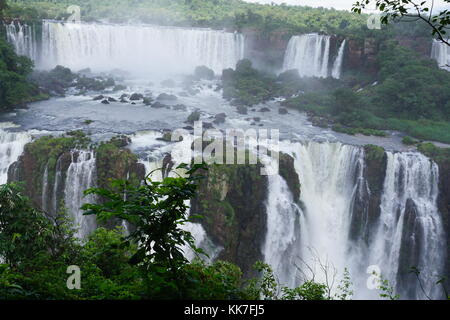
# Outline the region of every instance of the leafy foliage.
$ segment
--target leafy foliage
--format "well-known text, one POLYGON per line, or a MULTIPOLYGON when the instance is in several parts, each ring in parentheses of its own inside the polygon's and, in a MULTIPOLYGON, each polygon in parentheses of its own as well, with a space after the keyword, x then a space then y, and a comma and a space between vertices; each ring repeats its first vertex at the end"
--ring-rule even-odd
POLYGON ((11 2, 6 14, 10 17, 21 17, 26 20, 43 19, 60 19, 68 16, 66 9, 69 5, 79 5, 81 9, 81 17, 83 21, 95 21, 108 19, 109 21, 123 23, 131 20, 155 24, 189 26, 242 29, 247 28, 255 29, 259 32, 266 35, 271 32, 282 31, 293 34, 294 33, 323 32, 342 35, 357 34, 361 35, 370 30, 362 27, 366 25, 366 17, 353 14, 349 12, 330 9, 283 5, 263 5, 237 0, 156 0, 148 1, 126 0, 58 0, 50 2, 31 0, 25 0, 18 3, 11 2))
MULTIPOLYGON (((432 30, 432 34, 448 45, 450 44, 445 36, 448 28, 447 26, 450 25, 450 10, 446 9, 440 11, 436 13, 434 10, 434 2, 421 1, 417 2, 409 0, 377 0, 373 1, 367 0, 357 1, 354 5, 352 9, 353 12, 361 13, 363 9, 373 2, 378 10, 383 13, 381 20, 382 23, 386 24, 390 22, 390 20, 398 20, 405 17, 409 18, 413 17, 425 23, 432 30)), ((450 3, 450 0, 442 0, 445 2, 450 3)))

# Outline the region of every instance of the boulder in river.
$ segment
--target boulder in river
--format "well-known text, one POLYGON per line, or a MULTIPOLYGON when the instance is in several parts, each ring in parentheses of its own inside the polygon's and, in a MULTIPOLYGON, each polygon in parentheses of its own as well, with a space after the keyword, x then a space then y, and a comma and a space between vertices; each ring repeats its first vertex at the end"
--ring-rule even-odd
POLYGON ((220 113, 215 115, 213 123, 218 124, 224 123, 227 116, 225 113, 220 113))
POLYGON ((101 100, 105 98, 103 95, 99 95, 95 97, 92 99, 95 101, 101 100))
POLYGON ((112 97, 108 97, 108 101, 111 102, 117 102, 117 100, 116 99, 112 97))
POLYGON ((243 106, 238 106, 237 108, 237 112, 240 114, 244 115, 248 114, 248 110, 247 107, 243 106))
POLYGON ((195 121, 199 121, 200 119, 200 113, 199 111, 195 111, 193 112, 192 112, 189 116, 187 120, 187 123, 194 123, 195 121))
POLYGON ((141 100, 145 97, 142 94, 138 93, 134 93, 130 96, 130 100, 134 101, 139 100, 141 100))
POLYGON ((180 111, 186 111, 187 109, 187 107, 185 105, 181 104, 176 104, 178 105, 174 105, 173 108, 172 106, 173 110, 180 111))
POLYGON ((152 104, 153 100, 151 97, 144 97, 143 101, 144 105, 148 106, 152 104))
POLYGON ((157 98, 157 100, 162 100, 173 101, 177 100, 177 97, 176 96, 171 94, 161 93, 157 98))
POLYGON ((124 85, 118 84, 119 85, 115 85, 113 89, 113 91, 120 91, 125 90, 128 88, 124 85))
POLYGON ((157 101, 151 105, 152 108, 156 108, 158 109, 167 107, 165 106, 167 105, 160 103, 162 102, 157 101))
POLYGON ((280 115, 284 115, 288 114, 288 110, 284 108, 279 108, 278 112, 280 115))
POLYGON ((200 79, 213 80, 215 75, 213 70, 205 66, 199 66, 195 68, 195 74, 196 78, 200 79))
POLYGON ((204 129, 210 129, 214 128, 213 124, 208 122, 203 122, 203 124, 202 124, 204 129))
POLYGON ((272 110, 268 109, 270 108, 264 107, 260 109, 259 112, 269 112, 272 110))
POLYGON ((110 102, 106 99, 105 99, 100 102, 103 104, 110 104, 110 102))

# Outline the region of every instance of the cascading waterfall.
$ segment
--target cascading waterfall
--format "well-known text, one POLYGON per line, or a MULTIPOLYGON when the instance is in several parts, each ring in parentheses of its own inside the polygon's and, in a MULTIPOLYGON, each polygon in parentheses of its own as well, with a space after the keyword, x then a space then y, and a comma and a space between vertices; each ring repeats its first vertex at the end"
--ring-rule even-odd
POLYGON ((293 36, 289 41, 284 60, 283 67, 283 71, 294 69, 298 70, 301 77, 318 77, 325 78, 330 75, 329 65, 330 45, 330 41, 331 37, 326 35, 312 34, 307 34, 299 36, 293 36))
POLYGON ((37 45, 34 33, 34 28, 26 24, 23 24, 19 22, 13 22, 5 25, 7 40, 9 42, 14 46, 15 52, 19 55, 23 55, 28 57, 33 60, 37 60, 37 45))
POLYGON ((93 151, 80 151, 76 150, 71 152, 72 160, 70 165, 67 171, 65 185, 65 206, 67 209, 69 214, 73 217, 75 225, 79 228, 76 235, 80 238, 84 238, 90 234, 96 227, 96 220, 94 216, 83 216, 83 210, 80 209, 83 204, 96 202, 95 196, 90 195, 85 197, 84 196, 83 192, 87 189, 95 186, 96 180, 96 159, 93 151))
MULTIPOLYGON (((269 194, 267 203, 268 229, 264 247, 265 261, 273 266, 276 275, 283 284, 292 287, 314 276, 315 281, 325 283, 335 277, 335 291, 345 269, 349 270, 353 284, 355 299, 379 299, 379 291, 367 288, 367 280, 371 275, 366 273, 369 266, 378 266, 383 276, 403 299, 422 299, 426 298, 416 277, 407 271, 413 266, 419 269, 422 284, 428 296, 435 299, 442 298, 441 288, 434 283, 443 275, 446 256, 446 239, 437 205, 439 172, 437 165, 426 157, 418 153, 387 153, 388 159, 387 170, 381 202, 379 220, 367 226, 375 236, 367 246, 362 239, 351 239, 351 223, 355 215, 365 214, 355 203, 356 197, 371 197, 364 175, 364 148, 334 143, 282 143, 281 149, 295 158, 294 166, 301 182, 301 198, 293 199, 284 180, 279 176, 269 177, 269 194), (294 204, 299 199, 300 206, 294 204)), ((370 199, 358 199, 365 202, 370 199)))
POLYGON ((265 262, 271 266, 281 283, 290 287, 295 287, 298 272, 296 259, 298 251, 300 235, 299 228, 300 227, 299 220, 301 210, 297 205, 290 191, 284 179, 279 175, 268 176, 269 182, 268 198, 266 206, 268 215, 267 224, 267 233, 266 240, 263 247, 263 251, 265 262))
POLYGON ((339 143, 320 143, 311 142, 304 144, 293 144, 292 153, 295 159, 295 167, 302 185, 301 200, 304 205, 304 211, 300 219, 301 248, 298 254, 304 267, 306 265, 312 268, 317 280, 325 282, 335 269, 341 274, 347 266, 350 270, 354 259, 358 261, 358 257, 348 256, 349 236, 352 209, 360 180, 364 153, 362 149, 339 143), (328 268, 327 273, 323 272, 322 267, 328 268))
POLYGON ((146 73, 177 73, 192 72, 196 66, 205 65, 219 74, 226 68, 234 68, 238 60, 242 59, 244 55, 244 38, 242 34, 206 29, 184 28, 143 25, 139 26, 80 23, 65 23, 49 21, 43 21, 43 54, 45 58, 40 67, 45 68, 51 68, 60 64, 76 70, 88 67, 102 71, 118 68, 133 72, 146 73))
POLYGON ((450 71, 450 50, 449 46, 442 42, 443 41, 433 40, 432 47, 432 51, 431 55, 432 59, 436 60, 438 64, 439 67, 445 70, 450 71))
POLYGON ((335 61, 333 65, 331 76, 336 79, 340 79, 341 75, 343 62, 344 58, 344 54, 345 50, 346 40, 344 39, 339 49, 338 54, 335 61))
MULTIPOLYGON (((171 145, 160 147, 155 154, 150 153, 146 159, 141 159, 139 162, 145 166, 147 176, 152 173, 149 177, 154 181, 162 181, 163 177, 163 171, 164 159, 163 161, 164 154, 170 154, 173 165, 173 171, 167 172, 170 177, 176 177, 185 175, 185 169, 176 169, 180 164, 185 163, 187 164, 191 162, 193 155, 191 148, 193 141, 192 137, 185 136, 182 141, 171 145)), ((201 257, 209 262, 213 261, 219 254, 222 248, 215 245, 211 241, 202 225, 198 223, 188 223, 181 227, 186 231, 191 232, 197 247, 201 248, 208 254, 209 258, 201 257)), ((145 141, 148 140, 147 148, 155 144, 155 138, 161 135, 154 132, 147 132, 145 133, 132 136, 132 143, 131 148, 141 149, 146 145, 145 141)), ((182 248, 188 261, 194 259, 197 255, 190 247, 186 246, 182 248)), ((186 205, 190 208, 190 201, 186 201, 186 205)))
POLYGON ((27 143, 31 141, 31 136, 24 132, 10 132, 0 129, 0 184, 4 184, 7 183, 8 177, 8 170, 11 164, 18 160, 19 156, 22 154, 24 147, 27 143))
POLYGON ((439 173, 437 165, 426 157, 418 153, 389 153, 386 176, 381 207, 381 212, 376 239, 370 251, 371 264, 380 266, 383 277, 387 278, 403 299, 425 299, 427 294, 430 298, 437 299, 442 298, 442 289, 435 283, 443 276, 444 264, 446 257, 446 243, 442 219, 437 207, 439 173), (419 281, 409 272, 411 267, 417 268, 420 272, 420 276, 426 295, 422 291, 419 281))

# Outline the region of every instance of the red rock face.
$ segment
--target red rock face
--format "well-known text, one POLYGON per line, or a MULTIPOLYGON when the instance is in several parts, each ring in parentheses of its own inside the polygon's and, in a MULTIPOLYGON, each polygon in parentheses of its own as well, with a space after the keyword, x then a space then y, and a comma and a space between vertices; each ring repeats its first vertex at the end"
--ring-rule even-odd
POLYGON ((431 47, 432 49, 431 39, 426 37, 419 37, 417 38, 397 38, 398 43, 403 46, 411 49, 423 56, 426 57, 430 57, 431 55, 431 47))
POLYGON ((367 72, 377 72, 376 61, 376 57, 378 53, 378 44, 375 39, 371 38, 367 38, 363 40, 350 39, 348 42, 348 48, 345 60, 344 66, 346 69, 363 70, 367 72))

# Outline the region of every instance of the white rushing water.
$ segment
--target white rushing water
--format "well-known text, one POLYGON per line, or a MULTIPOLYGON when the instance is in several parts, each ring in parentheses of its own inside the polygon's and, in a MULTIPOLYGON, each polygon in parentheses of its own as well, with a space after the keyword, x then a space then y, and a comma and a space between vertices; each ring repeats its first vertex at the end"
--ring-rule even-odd
POLYGON ((439 67, 445 70, 450 71, 450 47, 444 43, 440 41, 436 40, 434 40, 432 44, 432 51, 431 56, 433 59, 437 61, 439 67))
POLYGON ((296 204, 297 199, 294 200, 285 180, 279 175, 268 176, 269 182, 268 198, 266 206, 268 215, 267 222, 267 234, 263 249, 264 259, 273 269, 278 278, 281 283, 290 287, 295 287, 297 283, 298 269, 297 270, 298 260, 298 250, 300 245, 299 220, 301 210, 296 204))
MULTIPOLYGON (((190 164, 193 156, 191 148, 193 142, 192 137, 184 136, 183 141, 172 144, 167 144, 157 140, 162 136, 159 132, 150 131, 146 131, 135 134, 131 138, 132 142, 130 146, 131 151, 142 153, 139 162, 145 166, 147 176, 153 181, 162 181, 165 176, 174 177, 185 176, 185 169, 176 169, 181 163, 190 164), (163 171, 164 161, 164 156, 171 154, 171 160, 173 164, 172 170, 168 171, 163 171), (145 154, 144 149, 149 149, 145 154)), ((208 259, 201 255, 201 257, 208 262, 212 262, 219 254, 222 248, 217 246, 211 241, 202 225, 198 223, 188 223, 182 226, 183 230, 191 232, 196 246, 203 249, 208 255, 208 259)), ((192 260, 198 255, 189 247, 185 245, 182 249, 185 255, 188 260, 192 260)), ((190 207, 190 200, 185 202, 188 208, 190 207)))
MULTIPOLYGON (((421 280, 428 295, 433 298, 441 298, 441 288, 434 283, 443 275, 446 249, 442 220, 437 207, 438 185, 438 166, 422 154, 414 153, 388 153, 388 162, 378 221, 368 226, 374 234, 373 241, 366 246, 363 239, 351 240, 350 234, 353 215, 365 214, 354 206, 356 197, 363 196, 359 191, 367 186, 364 177, 364 152, 362 148, 336 143, 282 143, 282 150, 295 158, 294 164, 301 184, 301 199, 293 199, 285 181, 279 176, 269 177, 269 192, 267 204, 268 223, 266 240, 263 249, 265 261, 273 266, 275 273, 282 284, 293 287, 313 277, 318 282, 331 284, 334 278, 333 294, 337 293, 336 289, 346 267, 349 271, 354 288, 354 299, 379 299, 379 290, 372 290, 367 287, 367 281, 371 275, 366 273, 369 266, 377 266, 383 276, 403 299, 426 299, 416 278, 408 272, 411 267, 417 267, 421 272, 421 280)), ((361 200, 367 203, 368 198, 361 200)))
POLYGON ((87 189, 95 186, 96 182, 96 161, 94 151, 71 151, 72 160, 66 174, 65 189, 65 206, 74 220, 75 224, 79 229, 76 235, 80 238, 84 238, 90 234, 96 227, 96 220, 94 216, 84 216, 80 206, 86 203, 95 203, 95 196, 90 195, 85 197, 83 192, 87 189))
POLYGON ((26 56, 32 59, 32 60, 36 60, 38 51, 34 29, 32 26, 18 22, 13 22, 5 25, 7 40, 9 42, 14 46, 15 51, 17 54, 26 56))
POLYGON ((31 136, 24 132, 10 132, 0 129, 0 184, 4 184, 7 183, 8 175, 8 170, 11 164, 18 160, 19 156, 22 154, 24 147, 27 143, 31 141, 31 136))
POLYGON ((234 68, 238 60, 242 59, 244 55, 244 36, 240 34, 208 29, 167 27, 146 25, 118 25, 87 23, 67 23, 44 21, 42 40, 43 59, 38 65, 42 68, 48 69, 60 64, 75 70, 89 67, 96 71, 108 71, 112 67, 139 74, 154 73, 191 73, 197 65, 205 65, 219 74, 226 68, 234 68))
POLYGON ((340 79, 341 76, 345 50, 346 40, 343 40, 343 41, 339 49, 338 54, 333 65, 331 76, 336 79, 340 79))
POLYGON ((443 275, 446 249, 442 218, 437 208, 438 186, 439 177, 438 166, 428 158, 418 153, 388 153, 388 159, 386 176, 381 206, 381 214, 376 239, 370 251, 371 263, 380 266, 382 275, 390 281, 392 286, 398 288, 401 297, 412 299, 425 299, 427 294, 430 298, 438 299, 442 297, 442 289, 436 283, 443 275), (409 273, 411 266, 420 269, 420 275, 426 296, 420 287, 420 283, 409 273), (399 283, 400 278, 410 276, 407 283, 399 283))
MULTIPOLYGON (((331 37, 327 35, 307 34, 292 37, 289 42, 286 51, 283 64, 283 71, 294 69, 298 70, 301 77, 316 77, 325 78, 331 76, 331 69, 329 64, 330 56, 330 43, 331 37)), ((342 54, 337 56, 337 60, 343 58, 344 49, 341 45, 342 54)), ((340 72, 335 71, 335 75, 340 76, 340 72)), ((342 62, 336 61, 335 64, 339 65, 342 62)))

